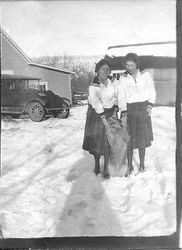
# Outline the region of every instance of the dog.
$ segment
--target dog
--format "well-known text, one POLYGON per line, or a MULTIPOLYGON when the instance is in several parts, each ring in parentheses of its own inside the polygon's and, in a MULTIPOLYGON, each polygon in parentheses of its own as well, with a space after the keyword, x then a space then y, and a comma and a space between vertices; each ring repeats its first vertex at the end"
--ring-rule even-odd
POLYGON ((110 117, 107 121, 104 122, 106 134, 110 147, 110 155, 108 167, 109 172, 110 176, 127 176, 128 171, 128 167, 126 163, 128 145, 130 138, 127 129, 118 118, 114 117, 110 117))

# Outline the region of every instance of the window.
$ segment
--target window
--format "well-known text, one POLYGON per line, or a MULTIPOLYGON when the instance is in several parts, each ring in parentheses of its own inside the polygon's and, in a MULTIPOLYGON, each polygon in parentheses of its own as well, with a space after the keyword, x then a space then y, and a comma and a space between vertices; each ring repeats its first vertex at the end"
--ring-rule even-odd
POLYGON ((16 85, 15 82, 10 82, 9 85, 9 89, 11 90, 15 90, 16 89, 16 85))

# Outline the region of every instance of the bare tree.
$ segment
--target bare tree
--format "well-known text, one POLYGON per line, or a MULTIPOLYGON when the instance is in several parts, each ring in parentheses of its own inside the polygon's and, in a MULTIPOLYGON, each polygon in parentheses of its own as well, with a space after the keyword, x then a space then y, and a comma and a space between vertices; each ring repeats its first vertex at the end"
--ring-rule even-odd
POLYGON ((74 74, 72 74, 71 82, 72 84, 72 90, 77 91, 82 91, 87 92, 89 84, 92 80, 94 76, 94 74, 89 68, 89 62, 87 61, 83 62, 79 61, 75 61, 73 57, 65 54, 62 56, 57 56, 59 55, 51 56, 45 56, 37 58, 34 58, 33 60, 44 65, 54 67, 59 68, 63 70, 68 70, 74 72, 74 74))

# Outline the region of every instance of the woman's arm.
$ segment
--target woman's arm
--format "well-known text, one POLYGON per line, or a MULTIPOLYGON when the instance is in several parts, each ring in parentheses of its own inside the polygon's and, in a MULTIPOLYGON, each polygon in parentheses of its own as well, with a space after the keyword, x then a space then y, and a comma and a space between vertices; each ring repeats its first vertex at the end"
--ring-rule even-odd
POLYGON ((101 115, 105 112, 104 111, 103 105, 101 99, 99 95, 99 88, 101 87, 97 86, 90 86, 89 89, 89 105, 90 103, 95 110, 96 112, 97 113, 101 115))
POLYGON ((119 82, 118 81, 118 86, 117 97, 119 110, 120 118, 122 114, 126 113, 127 109, 127 105, 126 94, 124 85, 124 81, 123 80, 121 75, 119 82))
POLYGON ((118 83, 116 79, 113 81, 114 93, 114 112, 113 117, 116 117, 117 119, 118 115, 117 114, 119 110, 118 105, 118 83))

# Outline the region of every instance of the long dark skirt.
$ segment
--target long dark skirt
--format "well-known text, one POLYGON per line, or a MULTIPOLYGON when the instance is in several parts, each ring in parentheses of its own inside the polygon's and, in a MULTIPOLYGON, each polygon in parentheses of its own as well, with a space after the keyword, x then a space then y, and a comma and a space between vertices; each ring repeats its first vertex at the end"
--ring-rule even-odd
POLYGON ((151 142, 153 139, 153 134, 152 127, 151 118, 147 113, 147 107, 148 103, 147 101, 145 102, 140 102, 129 104, 127 104, 127 108, 128 120, 127 124, 128 130, 129 135, 131 136, 130 147, 134 149, 137 148, 145 148, 151 146, 151 142))
MULTIPOLYGON (((91 105, 88 106, 85 128, 83 144, 83 149, 87 151, 91 154, 105 155, 105 152, 108 152, 110 146, 109 145, 108 140, 106 136, 105 129, 103 122, 100 117, 100 115, 95 112, 91 105)), ((110 109, 105 109, 105 115, 106 119, 107 119, 113 115, 114 111, 114 107, 110 109)))

